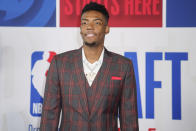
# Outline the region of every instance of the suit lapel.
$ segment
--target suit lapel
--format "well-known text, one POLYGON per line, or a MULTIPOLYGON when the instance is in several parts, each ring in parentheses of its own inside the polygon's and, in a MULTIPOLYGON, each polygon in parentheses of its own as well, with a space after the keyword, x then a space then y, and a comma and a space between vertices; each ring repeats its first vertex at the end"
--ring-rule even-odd
POLYGON ((86 78, 84 74, 83 68, 82 57, 82 48, 80 48, 77 53, 76 53, 73 61, 74 61, 75 70, 74 70, 76 73, 75 77, 76 76, 78 81, 81 94, 80 97, 80 103, 83 109, 82 116, 83 114, 86 118, 87 120, 88 118, 90 119, 95 115, 98 110, 103 98, 102 93, 103 88, 108 76, 110 72, 110 68, 112 60, 112 57, 110 56, 110 52, 105 49, 104 57, 102 65, 95 79, 92 84, 92 87, 89 88, 93 88, 93 90, 92 94, 94 95, 93 99, 94 103, 93 104, 90 112, 89 112, 87 99, 87 95, 85 89, 85 84, 86 78))
POLYGON ((94 101, 93 105, 91 109, 90 119, 94 116, 99 108, 97 107, 99 107, 101 103, 103 98, 102 93, 103 88, 106 80, 107 80, 108 75, 110 71, 111 61, 112 63, 112 57, 110 56, 110 52, 109 52, 105 49, 104 57, 102 65, 92 85, 93 91, 92 95, 93 94, 94 95, 93 100, 94 101))
POLYGON ((84 74, 82 60, 82 48, 80 48, 76 54, 74 58, 74 62, 76 75, 78 81, 81 94, 80 97, 80 102, 82 107, 84 111, 84 112, 81 113, 87 113, 88 117, 89 116, 89 112, 88 108, 87 97, 85 90, 85 79, 86 79, 84 74))

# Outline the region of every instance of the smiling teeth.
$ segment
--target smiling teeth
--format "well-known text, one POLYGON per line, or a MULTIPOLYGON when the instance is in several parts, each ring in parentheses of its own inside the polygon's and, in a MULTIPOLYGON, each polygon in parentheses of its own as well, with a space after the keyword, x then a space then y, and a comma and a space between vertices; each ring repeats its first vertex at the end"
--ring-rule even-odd
POLYGON ((91 37, 95 35, 93 34, 87 34, 87 37, 91 37))

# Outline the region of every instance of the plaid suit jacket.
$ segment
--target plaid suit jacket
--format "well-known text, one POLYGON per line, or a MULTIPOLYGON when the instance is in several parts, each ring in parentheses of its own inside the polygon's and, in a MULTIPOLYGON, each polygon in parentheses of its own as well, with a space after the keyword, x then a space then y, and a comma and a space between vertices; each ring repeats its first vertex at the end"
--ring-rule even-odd
POLYGON ((118 129, 117 121, 118 115, 118 110, 119 108, 120 125, 121 131, 138 131, 138 120, 137 109, 136 90, 136 86, 133 67, 132 62, 128 59, 124 57, 114 53, 110 52, 105 49, 103 63, 92 84, 92 96, 90 99, 93 104, 91 109, 88 108, 87 96, 85 90, 85 84, 86 78, 84 74, 83 68, 82 57, 82 49, 80 49, 67 52, 58 55, 54 57, 51 63, 48 73, 46 83, 42 113, 40 128, 41 131, 57 131, 59 123, 60 113, 62 110, 62 114, 60 122, 60 130, 63 131, 117 131, 118 129))

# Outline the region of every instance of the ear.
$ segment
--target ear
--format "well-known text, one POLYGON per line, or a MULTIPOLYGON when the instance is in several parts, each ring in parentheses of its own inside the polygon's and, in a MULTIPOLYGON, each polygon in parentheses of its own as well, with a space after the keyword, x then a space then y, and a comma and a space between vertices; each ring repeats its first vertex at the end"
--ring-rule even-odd
POLYGON ((80 28, 80 34, 82 34, 81 29, 81 25, 80 28))
POLYGON ((108 34, 110 30, 110 27, 107 25, 105 29, 105 34, 108 34))

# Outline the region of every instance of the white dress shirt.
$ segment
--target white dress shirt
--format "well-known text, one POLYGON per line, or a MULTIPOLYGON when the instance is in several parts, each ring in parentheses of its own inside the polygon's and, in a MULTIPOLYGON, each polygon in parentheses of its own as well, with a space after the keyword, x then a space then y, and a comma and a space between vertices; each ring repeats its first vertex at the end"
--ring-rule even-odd
POLYGON ((86 58, 83 47, 82 49, 82 53, 83 65, 84 72, 86 77, 89 84, 89 86, 91 86, 101 66, 103 62, 104 52, 105 49, 103 49, 101 54, 98 60, 98 61, 95 62, 91 64, 86 58))

